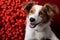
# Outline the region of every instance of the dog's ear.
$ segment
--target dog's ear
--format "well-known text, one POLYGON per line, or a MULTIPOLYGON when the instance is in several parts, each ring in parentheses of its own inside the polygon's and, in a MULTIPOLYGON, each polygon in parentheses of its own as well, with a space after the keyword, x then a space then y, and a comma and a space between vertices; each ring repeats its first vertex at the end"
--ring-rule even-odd
POLYGON ((56 5, 46 4, 44 6, 45 11, 47 11, 47 14, 52 17, 53 15, 58 13, 59 12, 57 6, 56 5))
POLYGON ((32 7, 35 3, 33 2, 28 2, 30 3, 25 3, 23 6, 23 10, 27 10, 28 13, 32 7))

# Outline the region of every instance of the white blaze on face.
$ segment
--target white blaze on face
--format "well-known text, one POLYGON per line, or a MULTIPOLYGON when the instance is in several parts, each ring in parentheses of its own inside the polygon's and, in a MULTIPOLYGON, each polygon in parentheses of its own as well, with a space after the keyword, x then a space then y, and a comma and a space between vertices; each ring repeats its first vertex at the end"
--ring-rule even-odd
POLYGON ((32 12, 30 16, 29 14, 29 20, 31 17, 35 19, 35 23, 37 23, 41 22, 42 18, 39 16, 39 12, 42 8, 42 6, 41 5, 35 5, 30 9, 34 9, 35 10, 33 14, 32 12))

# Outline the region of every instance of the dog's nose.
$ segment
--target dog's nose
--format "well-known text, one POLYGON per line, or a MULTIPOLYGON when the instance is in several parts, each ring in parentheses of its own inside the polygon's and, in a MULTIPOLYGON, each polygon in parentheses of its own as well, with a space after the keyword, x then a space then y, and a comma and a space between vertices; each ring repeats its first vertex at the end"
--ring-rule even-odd
POLYGON ((30 18, 30 22, 34 22, 36 20, 34 18, 30 18))

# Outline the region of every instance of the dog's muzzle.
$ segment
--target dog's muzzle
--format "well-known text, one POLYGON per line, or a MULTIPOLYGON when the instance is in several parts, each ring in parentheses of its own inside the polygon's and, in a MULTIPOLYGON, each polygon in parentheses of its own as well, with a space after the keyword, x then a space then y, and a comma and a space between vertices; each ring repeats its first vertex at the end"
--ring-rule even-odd
POLYGON ((40 22, 36 24, 30 23, 30 27, 33 28, 35 28, 38 24, 42 23, 40 22))

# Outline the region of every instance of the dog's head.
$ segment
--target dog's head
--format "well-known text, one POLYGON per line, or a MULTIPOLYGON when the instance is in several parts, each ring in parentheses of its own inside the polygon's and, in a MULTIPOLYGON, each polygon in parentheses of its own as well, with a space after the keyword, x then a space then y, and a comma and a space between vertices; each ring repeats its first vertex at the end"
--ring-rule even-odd
POLYGON ((42 6, 43 5, 36 5, 35 3, 31 2, 32 3, 27 3, 27 5, 25 5, 23 9, 26 9, 27 11, 27 16, 29 21, 31 25, 30 25, 32 28, 36 26, 37 24, 41 23, 45 23, 49 22, 51 18, 54 14, 58 13, 58 10, 56 6, 54 5, 46 4, 42 6))

